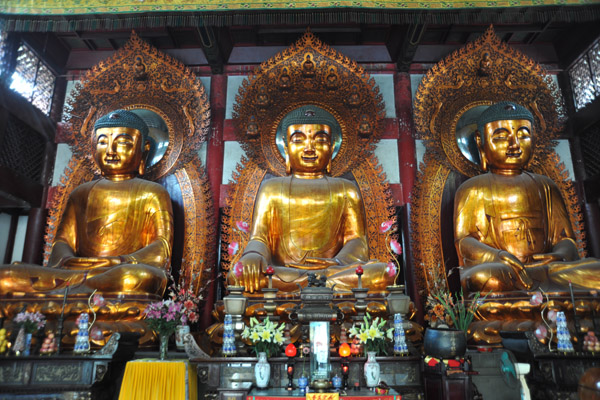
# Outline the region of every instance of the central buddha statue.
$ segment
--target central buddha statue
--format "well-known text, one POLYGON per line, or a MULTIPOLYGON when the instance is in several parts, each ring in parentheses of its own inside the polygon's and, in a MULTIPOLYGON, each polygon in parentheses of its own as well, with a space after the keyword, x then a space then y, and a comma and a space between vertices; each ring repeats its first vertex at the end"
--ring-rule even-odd
POLYGON ((269 264, 274 267, 273 286, 282 291, 289 292, 298 290, 298 285, 306 286, 309 272, 326 276, 329 284, 335 286, 335 291, 347 291, 357 286, 356 267, 361 264, 364 271, 363 282, 372 290, 384 290, 395 278, 385 273, 386 264, 369 259, 369 251, 366 234, 364 210, 360 193, 355 184, 348 180, 329 176, 333 150, 332 138, 334 129, 340 129, 334 116, 321 108, 314 106, 304 106, 290 112, 282 121, 281 126, 285 139, 286 176, 269 179, 262 183, 255 202, 250 239, 245 248, 240 259, 243 268, 240 276, 236 276, 233 267, 228 275, 228 285, 243 285, 247 292, 253 293, 267 286, 267 277, 263 274, 269 264))
POLYGON ((0 295, 17 292, 54 294, 63 292, 68 284, 70 294, 87 293, 97 290, 106 293, 163 295, 167 281, 166 269, 170 260, 173 235, 173 220, 171 202, 168 193, 161 185, 136 177, 144 172, 146 156, 150 149, 147 126, 142 119, 132 112, 124 110, 116 110, 96 121, 92 140, 95 151, 94 159, 102 174, 102 178, 85 183, 73 190, 68 200, 52 246, 48 267, 25 264, 7 265, 0 267, 0 295))
POLYGON ((570 281, 575 289, 600 289, 600 261, 594 258, 580 259, 566 207, 556 184, 548 177, 523 170, 533 155, 534 145, 533 115, 524 107, 511 102, 500 102, 486 109, 478 119, 479 134, 476 138, 481 157, 483 169, 490 172, 469 179, 460 186, 455 197, 455 243, 461 266, 461 280, 463 287, 469 291, 498 292, 542 289, 546 291, 568 291, 570 281))

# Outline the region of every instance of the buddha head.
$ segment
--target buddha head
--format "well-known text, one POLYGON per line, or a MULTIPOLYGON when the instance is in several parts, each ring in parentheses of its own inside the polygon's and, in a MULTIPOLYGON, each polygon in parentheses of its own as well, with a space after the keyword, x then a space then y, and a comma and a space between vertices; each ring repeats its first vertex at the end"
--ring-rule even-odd
POLYGON ((534 144, 532 135, 534 119, 530 111, 524 107, 512 102, 504 101, 492 105, 479 116, 477 123, 479 133, 476 137, 477 144, 481 157, 482 167, 485 171, 489 168, 493 171, 509 174, 518 173, 527 165, 533 153, 534 144))
POLYGON ((339 131, 339 125, 332 114, 317 106, 304 106, 294 110, 285 116, 281 123, 285 138, 286 173, 304 177, 320 177, 330 172, 333 149, 332 137, 335 129, 339 131))
POLYGON ((148 138, 149 129, 145 122, 138 116, 132 112, 125 110, 116 110, 98 119, 94 126, 94 133, 92 138, 94 149, 94 159, 101 171, 103 176, 116 180, 132 178, 137 174, 143 175, 145 167, 145 159, 150 149, 150 142, 148 138))

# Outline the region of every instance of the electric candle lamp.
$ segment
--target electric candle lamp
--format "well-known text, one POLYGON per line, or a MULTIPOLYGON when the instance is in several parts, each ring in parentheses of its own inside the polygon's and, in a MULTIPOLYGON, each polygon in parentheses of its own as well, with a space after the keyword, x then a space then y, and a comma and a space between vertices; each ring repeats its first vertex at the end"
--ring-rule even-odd
POLYGON ((287 345, 285 351, 286 356, 291 357, 295 357, 297 353, 297 349, 295 345, 291 343, 287 345))
POLYGON ((342 343, 339 348, 339 355, 342 357, 346 357, 350 356, 351 352, 350 345, 349 347, 348 343, 342 343))
POLYGON ((274 274, 274 268, 270 265, 266 267, 265 273, 268 278, 268 288, 271 289, 272 287, 272 277, 274 274))
POLYGON ((297 353, 297 349, 295 345, 289 342, 285 349, 285 353, 288 358, 288 364, 286 369, 288 376, 288 381, 287 390, 292 392, 293 388, 293 380, 294 364, 293 359, 297 353))
POLYGON ((349 366, 347 357, 351 355, 351 349, 349 344, 344 342, 340 346, 338 351, 340 356, 342 357, 341 365, 342 379, 342 386, 345 391, 348 387, 349 366))
POLYGON ((356 269, 355 271, 357 276, 358 276, 358 288, 361 289, 362 289, 362 282, 361 278, 364 272, 364 271, 361 265, 359 265, 356 269))

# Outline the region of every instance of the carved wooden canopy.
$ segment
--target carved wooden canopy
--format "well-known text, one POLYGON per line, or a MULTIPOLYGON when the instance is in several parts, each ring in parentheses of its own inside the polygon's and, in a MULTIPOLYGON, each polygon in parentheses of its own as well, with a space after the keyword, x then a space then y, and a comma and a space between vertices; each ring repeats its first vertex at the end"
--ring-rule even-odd
POLYGON ((414 109, 417 138, 424 141, 426 151, 412 199, 412 243, 418 289, 430 289, 431 278, 446 276, 446 270, 459 265, 445 265, 450 258, 447 253, 454 250, 453 238, 443 238, 442 226, 451 224, 453 199, 444 198, 444 191, 450 189, 453 184, 449 178, 452 173, 472 177, 482 172, 478 162, 476 151, 470 146, 475 130, 473 124, 476 117, 485 107, 502 100, 510 100, 526 106, 534 114, 536 147, 534 154, 528 166, 528 170, 551 177, 560 188, 571 216, 571 221, 580 246, 583 252, 583 230, 579 204, 567 173, 554 150, 555 141, 562 128, 564 114, 561 96, 557 86, 543 68, 526 56, 500 41, 491 26, 482 37, 453 53, 433 67, 422 80, 416 94, 414 109))
POLYGON ((197 153, 199 147, 207 138, 210 122, 210 107, 204 88, 193 72, 180 62, 150 46, 133 33, 130 40, 109 58, 94 67, 83 77, 67 107, 67 124, 70 134, 69 142, 74 153, 54 198, 50 212, 46 238, 46 259, 69 194, 77 186, 94 178, 99 172, 92 159, 92 135, 95 121, 115 109, 126 109, 144 113, 142 118, 146 119, 148 113, 162 130, 163 137, 155 137, 158 147, 162 145, 164 154, 146 169, 144 179, 157 180, 168 188, 174 205, 175 223, 183 226, 175 226, 175 239, 172 266, 182 279, 185 275, 188 283, 193 273, 196 277, 195 290, 205 287, 209 274, 203 273, 214 265, 214 233, 212 203, 208 183, 197 153))
POLYGON ((384 237, 377 230, 382 222, 391 218, 393 211, 389 188, 382 170, 373 154, 373 150, 383 128, 384 106, 381 95, 373 79, 357 63, 323 43, 310 32, 306 32, 296 43, 260 65, 243 83, 239 90, 234 107, 234 116, 237 136, 248 156, 238 167, 228 195, 223 227, 222 248, 222 268, 226 272, 236 257, 228 254, 228 245, 236 241, 242 250, 248 240, 248 235, 235 229, 236 221, 252 222, 254 203, 260 184, 267 174, 278 176, 285 176, 285 161, 278 146, 278 125, 287 113, 303 105, 316 105, 328 111, 335 116, 342 129, 340 147, 332 162, 331 176, 346 175, 357 182, 364 200, 371 258, 387 261, 390 257, 386 250, 384 237))

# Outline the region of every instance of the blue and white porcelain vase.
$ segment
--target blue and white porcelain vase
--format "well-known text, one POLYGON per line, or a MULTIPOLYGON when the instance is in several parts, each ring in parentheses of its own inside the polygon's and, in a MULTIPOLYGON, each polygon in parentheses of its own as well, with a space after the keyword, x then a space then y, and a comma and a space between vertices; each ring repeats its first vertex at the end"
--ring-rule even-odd
POLYGON ((366 382, 366 386, 370 388, 374 388, 379 384, 380 376, 380 366, 376 359, 376 352, 367 352, 367 360, 364 366, 364 374, 366 382))
POLYGON ((189 325, 178 325, 175 332, 175 338, 176 348, 179 352, 185 350, 185 346, 184 339, 186 334, 190 333, 190 329, 189 325))
POLYGON ((90 352, 89 331, 89 313, 81 313, 77 320, 78 330, 75 343, 73 352, 76 354, 84 354, 90 352))
POLYGON ((269 383, 270 377, 270 365, 267 360, 267 356, 265 352, 260 352, 258 355, 258 360, 255 366, 255 375, 256 383, 257 387, 262 389, 267 388, 269 383))
POLYGON ((235 334, 232 319, 232 315, 226 314, 224 319, 223 340, 223 346, 222 351, 224 356, 236 356, 235 334))
POLYGON ((302 375, 298 378, 298 388, 300 389, 301 393, 305 393, 305 391, 308 386, 308 379, 306 376, 302 375))
POLYGON ((394 315, 394 355, 404 355, 408 353, 408 350, 406 342, 405 333, 403 327, 402 315, 398 313, 394 315))
POLYGON ((29 356, 31 351, 31 345, 32 337, 32 333, 26 333, 25 336, 25 342, 23 354, 25 356, 29 356))

